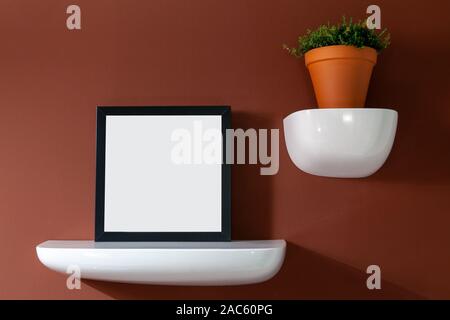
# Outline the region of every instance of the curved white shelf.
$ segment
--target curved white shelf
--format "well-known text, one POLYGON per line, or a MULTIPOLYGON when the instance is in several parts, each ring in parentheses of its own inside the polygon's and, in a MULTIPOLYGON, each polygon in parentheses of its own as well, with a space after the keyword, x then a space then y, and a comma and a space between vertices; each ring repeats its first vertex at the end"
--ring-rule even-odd
POLYGON ((374 173, 383 165, 391 150, 394 141, 397 125, 397 112, 390 109, 352 108, 342 108, 338 109, 311 109, 298 111, 291 114, 284 119, 284 131, 287 148, 291 159, 298 168, 307 173, 320 176, 347 178, 357 178, 366 177, 374 173))
POLYGON ((105 242, 83 241, 47 241, 38 245, 36 249, 40 261, 49 268, 57 272, 66 273, 68 267, 74 265, 79 267, 81 272, 81 278, 116 282, 165 285, 238 285, 262 282, 272 278, 280 269, 284 260, 286 244, 285 240, 263 240, 261 241, 203 242, 105 242))

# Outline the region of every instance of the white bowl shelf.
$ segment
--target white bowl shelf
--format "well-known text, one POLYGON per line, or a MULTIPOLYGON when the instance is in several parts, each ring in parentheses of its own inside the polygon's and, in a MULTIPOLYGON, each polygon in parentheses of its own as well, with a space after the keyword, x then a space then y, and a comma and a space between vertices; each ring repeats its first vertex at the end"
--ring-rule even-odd
POLYGON ((353 108, 341 108, 337 109, 311 109, 298 111, 291 114, 284 119, 284 131, 286 144, 290 158, 299 169, 307 173, 320 176, 344 178, 360 178, 369 176, 376 172, 385 162, 392 148, 396 132, 398 115, 396 111, 389 109, 353 108))
POLYGON ((105 242, 83 241, 47 241, 38 245, 36 249, 39 260, 50 269, 65 274, 69 266, 79 266, 81 273, 81 278, 116 282, 146 284, 171 285, 239 285, 263 282, 271 278, 280 270, 285 256, 286 244, 285 240, 263 240, 259 241, 203 242, 105 242))

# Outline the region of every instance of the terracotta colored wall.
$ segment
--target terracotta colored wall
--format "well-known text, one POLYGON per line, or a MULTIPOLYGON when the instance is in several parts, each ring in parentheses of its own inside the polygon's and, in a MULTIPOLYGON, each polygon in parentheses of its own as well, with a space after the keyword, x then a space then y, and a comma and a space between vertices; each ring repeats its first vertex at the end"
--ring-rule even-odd
POLYGON ((315 104, 309 77, 302 63, 287 56, 281 49, 282 42, 294 43, 299 32, 329 20, 335 21, 343 14, 364 18, 366 8, 372 1, 229 0, 75 1, 24 1, 2 0, 0 9, 0 298, 407 298, 450 298, 450 118, 448 73, 450 48, 449 1, 375 1, 382 9, 382 24, 389 27, 393 37, 393 45, 380 57, 369 92, 368 105, 393 107, 399 111, 398 133, 393 152, 382 170, 367 179, 351 180, 321 178, 305 174, 296 169, 288 157, 283 139, 280 144, 281 167, 277 176, 260 176, 257 166, 235 166, 233 174, 233 235, 235 239, 285 238, 289 243, 285 265, 276 278, 259 285, 215 288, 146 286, 84 282, 80 291, 68 291, 65 286, 65 277, 45 269, 35 257, 35 245, 47 239, 93 239, 95 132, 95 105, 139 105, 228 104, 232 106, 234 127, 282 128, 282 118, 292 112, 315 104), (65 28, 66 6, 78 3, 82 10, 82 30, 73 32, 65 28), (382 267, 383 289, 376 292, 367 290, 365 269, 372 263, 382 267))

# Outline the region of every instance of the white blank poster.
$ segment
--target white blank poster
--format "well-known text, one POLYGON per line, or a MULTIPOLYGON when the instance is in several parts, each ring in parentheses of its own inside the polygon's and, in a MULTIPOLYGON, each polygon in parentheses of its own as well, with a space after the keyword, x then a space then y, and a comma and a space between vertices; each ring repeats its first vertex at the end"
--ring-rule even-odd
POLYGON ((105 171, 105 202, 104 231, 109 232, 220 232, 222 228, 221 223, 221 187, 222 183, 220 163, 204 163, 176 164, 171 157, 173 149, 177 142, 171 140, 174 130, 183 129, 192 134, 192 142, 197 138, 197 143, 192 143, 193 147, 202 147, 195 134, 194 125, 200 123, 203 130, 213 129, 221 131, 221 116, 187 115, 106 115, 105 171))

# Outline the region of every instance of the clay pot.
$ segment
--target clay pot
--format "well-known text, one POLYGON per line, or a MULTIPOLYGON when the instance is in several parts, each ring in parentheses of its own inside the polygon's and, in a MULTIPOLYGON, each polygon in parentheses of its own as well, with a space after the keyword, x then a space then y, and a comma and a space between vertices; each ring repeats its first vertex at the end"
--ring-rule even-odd
POLYGON ((351 46, 339 45, 334 46, 329 46, 313 49, 305 53, 305 63, 310 73, 317 101, 319 108, 359 108, 364 107, 368 88, 373 68, 377 60, 377 52, 372 48, 367 47, 361 48, 351 46))

